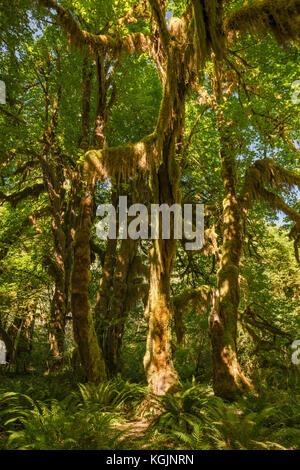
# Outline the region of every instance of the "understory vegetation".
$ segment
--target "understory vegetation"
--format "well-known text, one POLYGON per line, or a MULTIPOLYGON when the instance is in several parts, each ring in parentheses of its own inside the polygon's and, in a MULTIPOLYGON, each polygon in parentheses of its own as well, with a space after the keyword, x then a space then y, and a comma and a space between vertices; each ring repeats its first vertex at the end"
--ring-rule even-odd
POLYGON ((72 375, 67 373, 56 377, 23 376, 17 377, 7 377, 1 381, 0 396, 0 409, 1 449, 39 450, 133 450, 159 449, 166 450, 273 450, 299 449, 300 427, 300 388, 293 385, 288 388, 284 379, 274 387, 273 379, 267 380, 258 398, 245 398, 232 404, 214 396, 211 385, 186 382, 181 391, 160 398, 147 396, 147 386, 119 379, 115 379, 97 386, 89 384, 78 384, 72 375))

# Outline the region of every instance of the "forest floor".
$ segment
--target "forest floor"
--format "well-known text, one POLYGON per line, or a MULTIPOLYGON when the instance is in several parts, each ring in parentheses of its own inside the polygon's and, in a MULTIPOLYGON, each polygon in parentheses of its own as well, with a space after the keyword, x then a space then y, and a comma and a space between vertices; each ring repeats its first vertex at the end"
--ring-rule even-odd
POLYGON ((2 374, 0 378, 0 449, 46 449, 60 450, 92 449, 119 450, 148 449, 209 450, 300 449, 300 390, 299 383, 288 383, 286 378, 280 383, 274 383, 275 372, 272 378, 274 384, 261 387, 259 397, 243 397, 239 402, 229 403, 213 395, 211 385, 205 384, 186 383, 180 392, 160 398, 156 410, 149 406, 145 408, 147 389, 145 385, 118 379, 96 386, 80 383, 74 374, 69 372, 58 376, 31 374, 22 375, 2 374))

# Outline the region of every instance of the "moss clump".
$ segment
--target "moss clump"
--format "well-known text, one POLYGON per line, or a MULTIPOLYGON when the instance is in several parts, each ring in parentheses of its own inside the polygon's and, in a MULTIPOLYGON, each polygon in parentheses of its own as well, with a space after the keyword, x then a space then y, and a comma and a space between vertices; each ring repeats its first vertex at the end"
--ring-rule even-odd
POLYGON ((124 146, 109 148, 105 148, 101 150, 92 150, 86 153, 85 169, 88 174, 95 173, 102 179, 114 178, 125 181, 131 177, 136 178, 138 171, 149 173, 157 167, 159 163, 158 153, 154 134, 152 134, 135 144, 130 143, 124 146))

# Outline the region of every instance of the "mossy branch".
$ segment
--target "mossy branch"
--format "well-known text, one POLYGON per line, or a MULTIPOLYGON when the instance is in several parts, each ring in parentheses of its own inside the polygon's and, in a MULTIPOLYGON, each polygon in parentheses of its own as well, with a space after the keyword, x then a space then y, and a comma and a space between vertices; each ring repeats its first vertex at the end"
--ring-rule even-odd
POLYGON ((135 144, 130 143, 119 147, 105 148, 101 150, 92 150, 86 153, 85 168, 87 175, 95 173, 101 179, 113 178, 127 180, 131 177, 135 177, 138 170, 145 172, 149 172, 159 164, 159 154, 157 150, 155 134, 152 134, 135 144))
POLYGON ((152 9, 153 15, 157 24, 161 41, 163 48, 166 50, 170 40, 170 35, 167 26, 163 10, 158 0, 149 0, 152 9))
POLYGON ((293 336, 289 333, 284 331, 276 326, 272 324, 255 311, 253 309, 250 305, 245 308, 242 318, 242 324, 249 324, 254 327, 258 328, 259 331, 266 331, 274 335, 283 337, 287 338, 291 341, 293 340, 293 336))
POLYGON ((247 171, 245 177, 245 181, 239 197, 239 201, 245 211, 250 207, 256 199, 261 199, 268 198, 268 202, 282 206, 283 202, 279 202, 280 198, 275 198, 267 193, 263 186, 269 186, 275 188, 280 188, 284 184, 289 187, 298 186, 300 189, 300 175, 290 171, 280 166, 275 164, 274 160, 266 158, 255 162, 247 171))
POLYGON ((82 30, 79 24, 68 9, 62 7, 53 0, 37 0, 40 6, 49 8, 55 10, 58 16, 59 21, 69 38, 71 44, 90 54, 97 54, 109 51, 113 51, 117 53, 123 51, 131 54, 139 52, 149 52, 151 45, 151 36, 141 33, 135 33, 129 34, 123 37, 115 37, 105 34, 93 34, 85 30, 82 30))
POLYGON ((6 193, 0 192, 0 199, 10 203, 12 207, 16 207, 20 202, 29 197, 34 197, 38 198, 40 194, 44 192, 45 191, 45 187, 43 183, 39 184, 35 184, 34 186, 30 186, 20 191, 8 195, 4 194, 6 193))
POLYGON ((272 207, 277 210, 284 212, 290 219, 299 224, 300 224, 300 213, 296 211, 289 206, 278 196, 270 191, 269 191, 262 187, 259 192, 259 198, 269 203, 271 207, 272 207))
POLYGON ((297 186, 300 190, 300 175, 294 173, 279 166, 271 159, 263 159, 256 162, 247 170, 244 184, 239 197, 239 202, 244 213, 252 206, 255 200, 262 200, 268 202, 270 206, 277 210, 281 211, 287 215, 295 224, 290 233, 290 238, 294 240, 295 257, 298 263, 300 263, 298 246, 300 241, 300 213, 295 210, 285 203, 283 199, 276 194, 268 190, 265 186, 276 188, 280 188, 283 184, 289 187, 297 186))
POLYGON ((271 207, 284 213, 289 217, 289 219, 295 222, 295 224, 289 235, 290 239, 294 239, 294 244, 295 258, 300 265, 299 253, 299 249, 298 249, 300 241, 300 213, 293 209, 284 202, 280 197, 273 193, 267 190, 263 187, 261 187, 259 193, 259 199, 263 200, 269 203, 271 207))
POLYGON ((223 8, 223 2, 219 0, 192 0, 191 2, 193 9, 193 17, 194 37, 193 39, 196 56, 199 66, 208 58, 211 48, 218 58, 222 58, 224 51, 224 33, 222 28, 223 8))
POLYGON ((90 242, 90 247, 91 251, 93 254, 97 254, 99 257, 101 265, 103 268, 105 257, 105 250, 101 247, 95 243, 95 241, 91 239, 90 242))
POLYGON ((224 22, 224 29, 227 34, 239 32, 243 34, 247 33, 260 34, 272 33, 279 44, 284 44, 292 40, 299 40, 300 34, 300 0, 260 0, 248 5, 246 5, 228 14, 224 22))
POLYGON ((0 107, 0 112, 4 114, 10 118, 14 121, 19 124, 25 124, 25 121, 21 118, 13 113, 7 109, 3 108, 3 106, 0 107))

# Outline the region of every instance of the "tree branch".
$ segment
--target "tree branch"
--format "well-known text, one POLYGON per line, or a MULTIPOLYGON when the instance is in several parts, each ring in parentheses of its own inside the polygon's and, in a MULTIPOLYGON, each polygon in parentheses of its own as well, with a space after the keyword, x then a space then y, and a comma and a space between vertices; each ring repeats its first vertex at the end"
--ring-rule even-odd
POLYGON ((85 169, 88 175, 97 174, 99 178, 104 179, 117 177, 118 178, 122 177, 125 181, 130 177, 135 177, 138 169, 146 173, 159 164, 159 157, 156 144, 156 134, 151 134, 136 144, 128 144, 123 146, 110 148, 105 148, 101 150, 92 150, 86 153, 85 169))
POLYGON ((16 207, 20 202, 28 197, 39 197, 39 195, 45 191, 45 187, 43 183, 39 183, 35 185, 30 187, 26 187, 26 188, 18 192, 12 193, 11 195, 7 195, 2 192, 0 192, 0 199, 10 203, 13 207, 16 207))
POLYGON ((129 34, 122 38, 108 35, 98 34, 100 35, 93 34, 85 30, 82 30, 79 24, 69 10, 58 5, 56 1, 52 0, 37 0, 40 6, 55 10, 58 16, 58 19, 64 30, 68 34, 71 44, 80 48, 93 54, 102 53, 112 50, 116 52, 124 51, 132 54, 138 52, 149 52, 151 45, 151 36, 141 33, 135 33, 129 34))
POLYGON ((153 15, 157 24, 161 41, 163 49, 166 51, 170 40, 170 35, 167 26, 165 17, 161 7, 158 0, 149 0, 152 9, 153 15))
POLYGON ((229 13, 226 17, 224 23, 224 29, 227 34, 240 32, 242 34, 250 33, 257 34, 263 34, 272 33, 279 44, 284 44, 291 40, 299 40, 300 34, 300 0, 265 0, 252 3, 229 13))
POLYGON ((239 202, 244 209, 248 209, 254 201, 255 199, 269 197, 269 202, 272 200, 280 205, 279 200, 277 200, 275 196, 268 196, 263 186, 265 185, 278 188, 283 184, 290 186, 288 187, 297 186, 300 188, 300 175, 290 171, 280 166, 275 164, 274 160, 266 158, 255 162, 247 171, 245 177, 245 181, 239 197, 239 202))

